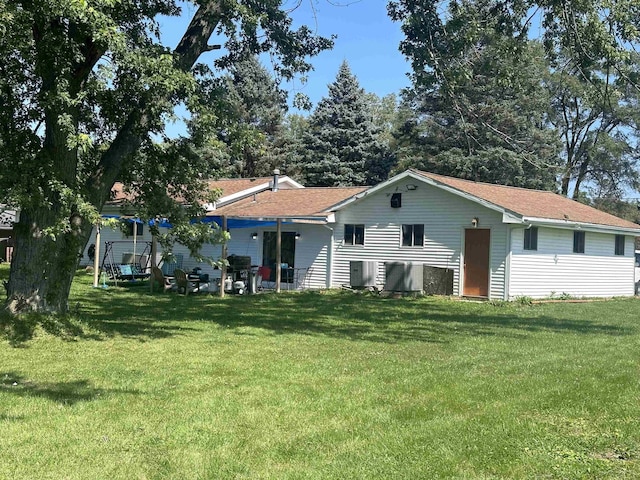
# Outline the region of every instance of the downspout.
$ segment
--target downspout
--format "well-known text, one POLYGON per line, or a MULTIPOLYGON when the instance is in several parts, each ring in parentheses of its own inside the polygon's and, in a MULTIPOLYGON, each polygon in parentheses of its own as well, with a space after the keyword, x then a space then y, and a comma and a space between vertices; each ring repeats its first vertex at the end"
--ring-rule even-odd
POLYGON ((333 281, 333 270, 334 248, 334 229, 326 225, 322 225, 330 231, 330 239, 329 246, 327 254, 327 271, 326 276, 327 288, 331 288, 333 281))
POLYGON ((513 247, 512 246, 512 235, 513 227, 508 227, 507 230, 506 237, 507 252, 505 268, 505 283, 504 296, 503 300, 508 301, 510 297, 509 292, 510 292, 511 276, 511 260, 513 247))

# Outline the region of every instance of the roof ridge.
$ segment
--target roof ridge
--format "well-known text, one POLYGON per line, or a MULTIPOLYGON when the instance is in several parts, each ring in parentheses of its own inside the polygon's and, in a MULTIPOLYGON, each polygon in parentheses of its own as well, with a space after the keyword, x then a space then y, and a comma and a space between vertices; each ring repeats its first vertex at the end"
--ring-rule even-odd
POLYGON ((241 180, 250 181, 265 180, 269 180, 272 178, 270 177, 239 177, 237 178, 222 178, 218 179, 210 178, 206 180, 209 181, 236 181, 241 180))
POLYGON ((372 187, 366 186, 313 186, 309 187, 307 186, 306 185, 305 190, 318 190, 339 189, 367 189, 372 187))
POLYGON ((570 200, 577 201, 575 200, 560 194, 557 192, 549 190, 537 189, 523 187, 489 183, 490 182, 485 182, 466 179, 450 176, 424 171, 418 169, 410 168, 410 170, 415 172, 421 175, 428 177, 434 176, 458 181, 478 185, 485 185, 489 187, 523 190, 529 192, 536 192, 556 195, 570 200))

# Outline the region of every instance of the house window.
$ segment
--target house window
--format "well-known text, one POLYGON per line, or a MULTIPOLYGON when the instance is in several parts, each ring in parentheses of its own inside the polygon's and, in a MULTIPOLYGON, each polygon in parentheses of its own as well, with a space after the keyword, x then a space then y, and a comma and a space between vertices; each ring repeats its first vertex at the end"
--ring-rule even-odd
POLYGON ((345 224, 344 239, 344 245, 364 245, 364 224, 345 224))
POLYGON ((616 235, 615 238, 615 255, 619 255, 623 256, 625 253, 625 236, 623 235, 616 235))
POLYGON ((530 250, 535 251, 537 250, 538 236, 538 227, 531 227, 524 230, 524 250, 530 250))
POLYGON ((143 234, 143 224, 134 222, 127 221, 125 225, 126 225, 125 230, 125 234, 128 238, 134 235, 134 225, 136 228, 136 233, 135 231, 136 236, 142 236, 143 234))
POLYGON ((402 224, 402 246, 424 246, 424 224, 402 224))
POLYGON ((585 232, 581 231, 574 231, 574 235, 573 250, 574 253, 584 253, 585 251, 585 232))

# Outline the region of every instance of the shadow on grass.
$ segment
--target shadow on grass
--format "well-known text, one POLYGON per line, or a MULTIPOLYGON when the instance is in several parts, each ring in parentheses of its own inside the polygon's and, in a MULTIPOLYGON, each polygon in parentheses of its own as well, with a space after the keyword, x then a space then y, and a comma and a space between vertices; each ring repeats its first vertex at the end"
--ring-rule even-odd
POLYGON ((7 415, 7 414, 0 413, 0 421, 20 421, 24 419, 24 417, 22 416, 7 415))
POLYGON ((132 394, 140 393, 136 391, 116 390, 108 390, 92 387, 87 380, 80 380, 68 382, 44 383, 38 383, 27 379, 15 372, 0 372, 0 392, 5 393, 9 393, 21 397, 26 397, 43 398, 64 405, 73 405, 80 402, 92 401, 113 392, 132 394))
POLYGON ((86 332, 81 322, 72 315, 25 314, 15 317, 3 312, 0 316, 0 332, 9 342, 12 346, 17 347, 24 346, 25 342, 33 338, 38 328, 50 334, 66 340, 75 340, 79 338, 92 339, 97 339, 96 336, 86 332))
POLYGON ((71 298, 70 314, 24 314, 17 317, 10 315, 5 311, 0 313, 0 338, 5 337, 13 347, 26 347, 39 330, 67 341, 88 340, 101 340, 116 336, 135 338, 140 341, 167 338, 191 329, 178 323, 162 321, 172 319, 181 320, 181 310, 179 306, 171 307, 172 301, 167 298, 164 306, 156 307, 156 302, 163 306, 162 298, 157 300, 155 295, 151 295, 143 287, 142 281, 133 288, 114 287, 107 290, 83 289, 71 298))
MULTIPOLYGON (((534 332, 548 332, 591 335, 627 335, 637 332, 634 323, 607 321, 617 316, 609 311, 609 304, 623 310, 635 305, 640 313, 640 302, 536 306, 512 304, 468 303, 430 297, 391 299, 365 293, 341 292, 305 292, 219 297, 203 294, 185 296, 174 293, 150 293, 148 282, 125 282, 107 289, 92 288, 88 279, 81 279, 75 285, 70 302, 75 308, 72 316, 36 317, 27 321, 4 325, 5 335, 14 346, 24 346, 38 327, 50 334, 69 340, 85 339, 100 340, 117 336, 147 341, 206 331, 207 325, 212 323, 243 335, 258 334, 247 327, 257 328, 275 335, 290 334, 313 335, 391 343, 411 341, 438 343, 448 342, 460 335, 523 338, 534 332)), ((4 326, 0 317, 0 334, 4 326)))
POLYGON ((430 298, 410 299, 391 299, 368 295, 338 294, 325 295, 311 292, 282 297, 278 300, 264 301, 260 297, 236 298, 212 312, 209 319, 227 328, 255 327, 270 330, 276 334, 290 333, 335 336, 352 339, 393 343, 411 341, 443 343, 459 335, 478 336, 523 337, 535 332, 607 335, 628 335, 636 332, 634 328, 607 323, 603 320, 608 317, 605 309, 599 319, 593 320, 571 318, 567 315, 555 317, 543 314, 537 307, 499 306, 488 304, 466 304, 461 302, 430 298))
POLYGON ((541 307, 512 304, 468 303, 430 297, 393 299, 370 294, 303 292, 246 296, 229 296, 223 299, 209 295, 194 295, 184 296, 173 293, 150 294, 147 289, 138 286, 107 291, 93 297, 93 308, 85 320, 93 328, 107 335, 140 336, 150 339, 205 329, 208 322, 243 335, 251 335, 250 327, 269 331, 276 335, 287 334, 319 335, 350 339, 392 343, 410 341, 441 343, 450 341, 456 335, 478 335, 520 338, 534 332, 544 331, 558 333, 612 335, 627 335, 635 332, 635 328, 619 323, 607 323, 606 319, 616 317, 609 314, 606 305, 541 307), (579 308, 591 308, 592 318, 587 319, 578 312, 579 308))

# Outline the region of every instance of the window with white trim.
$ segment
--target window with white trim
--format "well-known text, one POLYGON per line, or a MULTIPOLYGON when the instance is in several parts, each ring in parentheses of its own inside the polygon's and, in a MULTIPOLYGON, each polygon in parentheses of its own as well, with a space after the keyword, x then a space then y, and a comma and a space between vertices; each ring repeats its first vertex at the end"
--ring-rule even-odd
POLYGON ((537 251, 538 235, 538 227, 533 227, 533 226, 524 230, 524 244, 523 248, 526 250, 537 251))
POLYGON ((624 256, 625 252, 625 236, 623 235, 615 235, 615 255, 622 256, 624 256))
POLYGON ((365 229, 364 224, 345 224, 344 237, 344 245, 364 245, 364 235, 365 229))
POLYGON ((585 232, 583 231, 574 231, 574 235, 573 252, 576 253, 585 253, 585 232))
POLYGON ((424 224, 402 224, 402 246, 413 247, 420 246, 424 246, 424 224))

